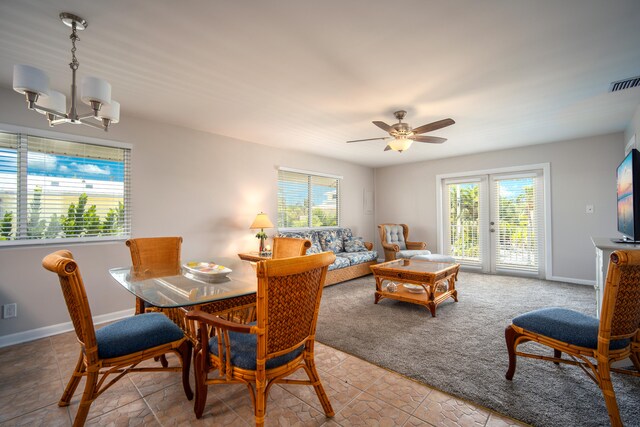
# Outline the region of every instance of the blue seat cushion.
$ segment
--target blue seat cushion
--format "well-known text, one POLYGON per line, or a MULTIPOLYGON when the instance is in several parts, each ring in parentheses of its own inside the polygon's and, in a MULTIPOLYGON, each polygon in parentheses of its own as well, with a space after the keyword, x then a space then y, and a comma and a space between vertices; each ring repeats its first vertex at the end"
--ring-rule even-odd
POLYGON ((178 340, 184 337, 183 331, 162 313, 146 313, 124 319, 97 330, 95 334, 98 348, 98 354, 100 358, 114 358, 134 353, 178 340))
MULTIPOLYGON (((230 331, 229 337, 231 348, 231 364, 236 367, 248 370, 256 370, 257 344, 257 335, 249 333, 241 333, 230 331)), ((293 360, 302 353, 304 349, 304 345, 290 352, 271 359, 267 360, 266 365, 267 370, 279 367, 293 360)), ((218 337, 214 336, 209 341, 209 349, 212 354, 218 356, 218 337)))
MULTIPOLYGON (((599 326, 599 319, 579 312, 563 308, 551 307, 529 312, 516 317, 512 321, 513 324, 526 330, 539 334, 564 342, 575 345, 592 349, 596 349, 599 326)), ((628 339, 611 341, 610 346, 611 351, 623 348, 630 344, 628 339)))

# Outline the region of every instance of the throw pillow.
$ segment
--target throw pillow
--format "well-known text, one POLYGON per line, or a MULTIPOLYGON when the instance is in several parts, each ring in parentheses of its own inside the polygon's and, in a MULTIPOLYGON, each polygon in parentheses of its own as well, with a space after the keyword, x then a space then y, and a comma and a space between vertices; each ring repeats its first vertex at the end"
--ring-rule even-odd
POLYGON ((360 252, 367 251, 367 249, 365 245, 362 237, 352 237, 351 239, 345 240, 344 244, 345 252, 360 252))

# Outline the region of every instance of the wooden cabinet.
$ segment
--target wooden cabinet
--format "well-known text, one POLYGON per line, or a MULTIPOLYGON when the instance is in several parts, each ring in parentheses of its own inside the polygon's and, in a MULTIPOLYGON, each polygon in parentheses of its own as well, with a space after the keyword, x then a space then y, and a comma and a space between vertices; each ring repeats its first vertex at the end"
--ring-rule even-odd
POLYGON ((599 318, 601 309, 604 287, 608 270, 609 261, 611 253, 616 250, 640 250, 640 244, 615 243, 612 238, 592 237, 592 241, 595 247, 596 255, 596 282, 595 286, 597 309, 597 317, 599 318))

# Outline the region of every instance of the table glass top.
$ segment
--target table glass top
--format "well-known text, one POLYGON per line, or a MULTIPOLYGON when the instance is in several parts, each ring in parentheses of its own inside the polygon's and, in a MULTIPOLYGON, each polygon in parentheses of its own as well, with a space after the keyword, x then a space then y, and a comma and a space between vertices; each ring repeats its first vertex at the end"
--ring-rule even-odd
POLYGON ((112 277, 127 290, 149 303, 159 307, 178 307, 202 304, 255 293, 257 289, 257 280, 255 270, 251 263, 229 258, 219 258, 212 261, 207 261, 207 264, 196 262, 185 263, 179 272, 174 268, 147 270, 135 273, 131 267, 114 268, 109 270, 112 277), (213 263, 225 268, 210 268, 213 263), (228 269, 233 270, 227 273, 228 269))
POLYGON ((397 270, 428 273, 436 273, 458 265, 455 263, 437 262, 421 260, 403 259, 398 259, 372 266, 372 270, 397 270))

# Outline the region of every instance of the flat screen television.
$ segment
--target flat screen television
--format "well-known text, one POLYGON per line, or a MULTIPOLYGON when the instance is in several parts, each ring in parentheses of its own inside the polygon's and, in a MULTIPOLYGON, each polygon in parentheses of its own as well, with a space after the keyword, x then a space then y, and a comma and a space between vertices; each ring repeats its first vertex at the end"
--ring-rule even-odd
POLYGON ((640 152, 636 149, 632 149, 622 162, 617 169, 617 226, 618 230, 623 236, 618 242, 624 243, 625 242, 632 243, 640 241, 640 152))

